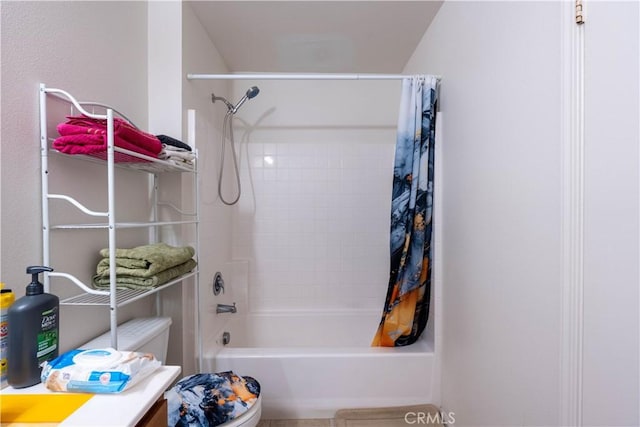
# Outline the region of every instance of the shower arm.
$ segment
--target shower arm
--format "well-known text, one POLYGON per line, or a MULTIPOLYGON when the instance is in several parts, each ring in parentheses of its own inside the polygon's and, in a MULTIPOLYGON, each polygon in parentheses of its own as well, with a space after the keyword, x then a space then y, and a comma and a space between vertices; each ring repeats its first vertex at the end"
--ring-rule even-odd
POLYGON ((218 101, 222 101, 227 106, 228 110, 233 111, 235 107, 229 101, 222 97, 215 96, 214 92, 213 94, 212 92, 211 97, 212 103, 215 103, 218 99, 218 101))

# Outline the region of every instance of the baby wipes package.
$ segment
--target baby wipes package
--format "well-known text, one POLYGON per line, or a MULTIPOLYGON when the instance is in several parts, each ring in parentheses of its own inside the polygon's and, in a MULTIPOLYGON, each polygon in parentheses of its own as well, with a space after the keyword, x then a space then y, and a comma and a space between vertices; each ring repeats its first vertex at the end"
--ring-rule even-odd
POLYGON ((67 392, 112 393, 118 393, 131 387, 157 369, 161 364, 153 354, 128 351, 119 351, 112 348, 83 350, 79 349, 69 351, 50 361, 43 364, 41 380, 49 390, 67 392))

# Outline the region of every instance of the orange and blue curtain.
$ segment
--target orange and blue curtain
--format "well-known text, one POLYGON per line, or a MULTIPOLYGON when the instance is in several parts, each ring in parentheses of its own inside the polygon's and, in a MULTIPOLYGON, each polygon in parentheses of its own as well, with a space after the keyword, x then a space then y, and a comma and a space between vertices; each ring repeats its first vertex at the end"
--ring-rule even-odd
POLYGON ((426 327, 429 312, 432 264, 432 226, 434 167, 435 121, 438 81, 435 76, 415 76, 403 80, 395 156, 391 213, 390 258, 390 272, 388 289, 381 321, 371 346, 395 347, 409 345, 415 342, 426 327))

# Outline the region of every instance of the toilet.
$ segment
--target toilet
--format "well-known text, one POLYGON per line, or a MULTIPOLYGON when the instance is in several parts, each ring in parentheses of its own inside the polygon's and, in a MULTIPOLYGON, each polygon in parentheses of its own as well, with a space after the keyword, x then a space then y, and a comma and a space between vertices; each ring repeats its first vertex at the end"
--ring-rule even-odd
MULTIPOLYGON (((165 317, 152 317, 150 318, 135 318, 118 326, 118 350, 151 353, 159 360, 164 363, 166 359, 168 347, 169 329, 171 325, 171 318, 165 317)), ((253 386, 258 388, 257 398, 253 399, 247 410, 228 421, 217 425, 221 427, 255 427, 259 423, 261 415, 261 396, 259 392, 259 383, 252 378, 247 377, 253 386)), ((106 348, 111 346, 111 333, 107 332, 78 347, 82 349, 89 349, 106 348)), ((194 376, 205 379, 209 377, 231 376, 243 378, 233 373, 224 372, 212 374, 198 374, 184 378, 177 382, 187 381, 194 376)), ((169 409, 171 410, 172 395, 175 399, 175 387, 166 392, 165 396, 169 403, 169 409)))
MULTIPOLYGON (((133 351, 153 354, 162 364, 166 359, 168 345, 169 329, 172 322, 170 317, 152 317, 150 318, 134 318, 118 326, 117 336, 118 350, 129 351, 133 351)), ((111 347, 111 339, 110 332, 107 332, 78 347, 84 349, 95 349, 111 347)))
POLYGON ((261 406, 260 385, 254 378, 238 375, 232 371, 195 374, 184 377, 164 394, 167 401, 168 425, 238 427, 255 427, 259 423, 261 414, 261 406))
POLYGON ((261 396, 259 395, 256 401, 250 409, 246 412, 240 416, 228 422, 219 425, 219 427, 253 427, 257 426, 260 420, 261 416, 261 396))

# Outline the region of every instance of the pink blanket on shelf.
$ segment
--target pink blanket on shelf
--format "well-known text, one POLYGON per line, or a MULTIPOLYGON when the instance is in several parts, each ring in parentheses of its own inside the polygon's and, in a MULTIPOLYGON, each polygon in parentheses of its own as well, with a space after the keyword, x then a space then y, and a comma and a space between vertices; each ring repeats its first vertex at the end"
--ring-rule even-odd
MULTIPOLYGON (((60 123, 57 127, 60 137, 54 140, 52 145, 54 149, 67 154, 78 154, 97 155, 102 158, 106 158, 107 140, 106 120, 93 119, 81 116, 68 117, 66 123, 60 123), (106 153, 102 157, 100 153, 106 153)), ((157 158, 163 146, 157 137, 137 129, 122 119, 114 118, 114 144, 119 147, 155 158, 157 158)), ((129 156, 116 153, 116 161, 145 161, 142 159, 135 159, 129 156)))

